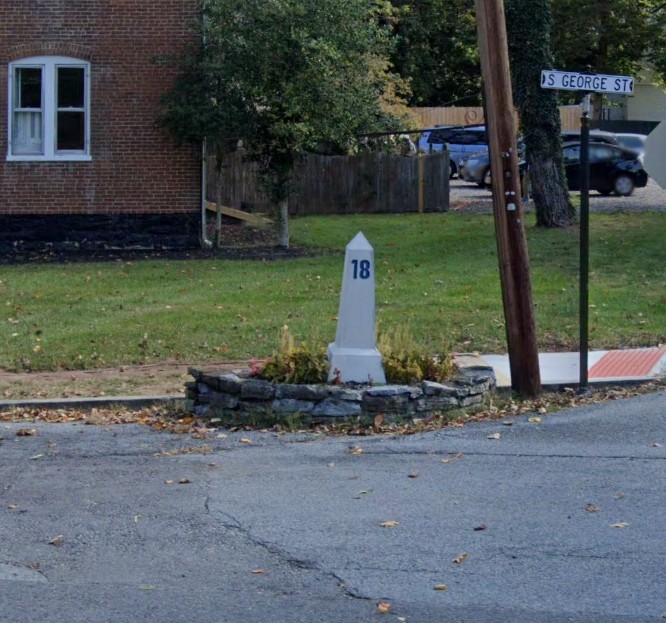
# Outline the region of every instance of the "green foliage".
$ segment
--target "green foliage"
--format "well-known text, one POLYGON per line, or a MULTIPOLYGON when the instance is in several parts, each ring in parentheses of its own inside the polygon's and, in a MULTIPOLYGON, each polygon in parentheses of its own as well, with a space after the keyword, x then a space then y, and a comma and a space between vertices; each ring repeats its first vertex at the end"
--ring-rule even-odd
POLYGON ((601 0, 582 2, 575 0, 552 0, 553 22, 552 37, 555 53, 556 67, 572 71, 586 71, 589 65, 596 73, 620 74, 637 76, 643 70, 646 61, 650 61, 663 72, 666 67, 666 6, 662 0, 601 0))
POLYGON ((447 353, 430 354, 427 349, 415 341, 412 334, 405 325, 398 326, 380 335, 377 346, 382 354, 385 374, 388 383, 413 384, 426 380, 439 382, 448 378, 452 375, 454 368, 451 356, 447 353))
POLYGON ((440 106, 456 104, 469 106, 479 104, 481 98, 479 58, 474 7, 474 0, 394 0, 393 26, 397 41, 392 58, 395 67, 402 77, 409 81, 412 92, 410 104, 417 106, 440 106))
POLYGON ((324 348, 312 349, 306 344, 296 346, 294 338, 286 324, 280 331, 278 348, 268 360, 258 375, 261 378, 275 382, 282 383, 306 384, 311 383, 323 383, 327 381, 329 366, 324 348))
POLYGON ((202 47, 183 60, 182 73, 173 90, 163 101, 162 122, 181 140, 210 141, 221 155, 231 139, 241 139, 247 157, 259 163, 266 191, 277 205, 289 196, 291 172, 296 159, 306 151, 315 151, 325 144, 345 153, 357 143, 359 134, 398 128, 398 119, 381 107, 384 99, 395 101, 396 78, 388 71, 387 58, 391 44, 389 27, 381 25, 377 15, 381 8, 373 0, 204 0, 199 31, 202 47))

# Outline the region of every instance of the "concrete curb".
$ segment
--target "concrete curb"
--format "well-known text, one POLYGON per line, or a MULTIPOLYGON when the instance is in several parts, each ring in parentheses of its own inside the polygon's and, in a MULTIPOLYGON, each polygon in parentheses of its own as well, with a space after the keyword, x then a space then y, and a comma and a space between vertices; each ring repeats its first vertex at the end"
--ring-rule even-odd
POLYGON ((139 409, 160 404, 169 404, 178 405, 186 401, 185 397, 170 395, 156 395, 152 396, 118 396, 88 397, 53 399, 35 399, 0 401, 0 412, 18 408, 78 409, 106 408, 114 406, 121 406, 132 409, 139 409))

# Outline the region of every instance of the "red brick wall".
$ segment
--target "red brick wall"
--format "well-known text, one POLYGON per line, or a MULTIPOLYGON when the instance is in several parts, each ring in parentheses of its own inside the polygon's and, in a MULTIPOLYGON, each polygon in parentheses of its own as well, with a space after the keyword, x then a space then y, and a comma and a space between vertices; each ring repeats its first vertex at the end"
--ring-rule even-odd
POLYGON ((198 13, 198 0, 1 0, 0 21, 0 216, 43 214, 198 214, 200 207, 200 153, 195 147, 176 147, 164 131, 156 127, 155 119, 159 98, 174 78, 174 70, 154 63, 154 56, 177 52, 192 35, 191 26, 198 13), (37 55, 60 55, 83 59, 91 63, 91 162, 7 162, 7 100, 8 62, 37 55))

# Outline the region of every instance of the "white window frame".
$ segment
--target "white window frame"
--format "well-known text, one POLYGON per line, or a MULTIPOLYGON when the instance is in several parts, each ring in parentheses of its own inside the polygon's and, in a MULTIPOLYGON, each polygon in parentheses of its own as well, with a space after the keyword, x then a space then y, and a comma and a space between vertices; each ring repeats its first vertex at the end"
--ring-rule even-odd
MULTIPOLYGON (((92 161, 90 150, 90 63, 76 58, 60 56, 40 56, 21 59, 9 64, 8 103, 8 142, 7 161, 92 161), (14 82, 17 68, 37 68, 42 70, 42 154, 14 154, 12 146, 14 117, 15 87, 14 82), (84 139, 84 150, 57 150, 57 116, 59 111, 57 107, 57 69, 62 68, 80 68, 84 70, 84 139)), ((80 112, 81 108, 72 108, 73 112, 80 112)), ((60 112, 66 111, 71 109, 61 109, 60 112)))

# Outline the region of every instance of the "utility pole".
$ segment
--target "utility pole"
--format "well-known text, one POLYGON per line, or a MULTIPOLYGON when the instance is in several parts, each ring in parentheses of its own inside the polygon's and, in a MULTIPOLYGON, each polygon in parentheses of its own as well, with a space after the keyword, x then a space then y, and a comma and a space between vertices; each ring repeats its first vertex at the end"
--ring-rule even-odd
POLYGON ((528 251, 524 228, 524 215, 521 199, 521 190, 516 141, 516 128, 509 65, 505 17, 503 0, 475 0, 477 24, 486 107, 486 126, 489 139, 490 160, 493 190, 493 202, 500 275, 513 391, 532 398, 540 393, 540 374, 528 251))

